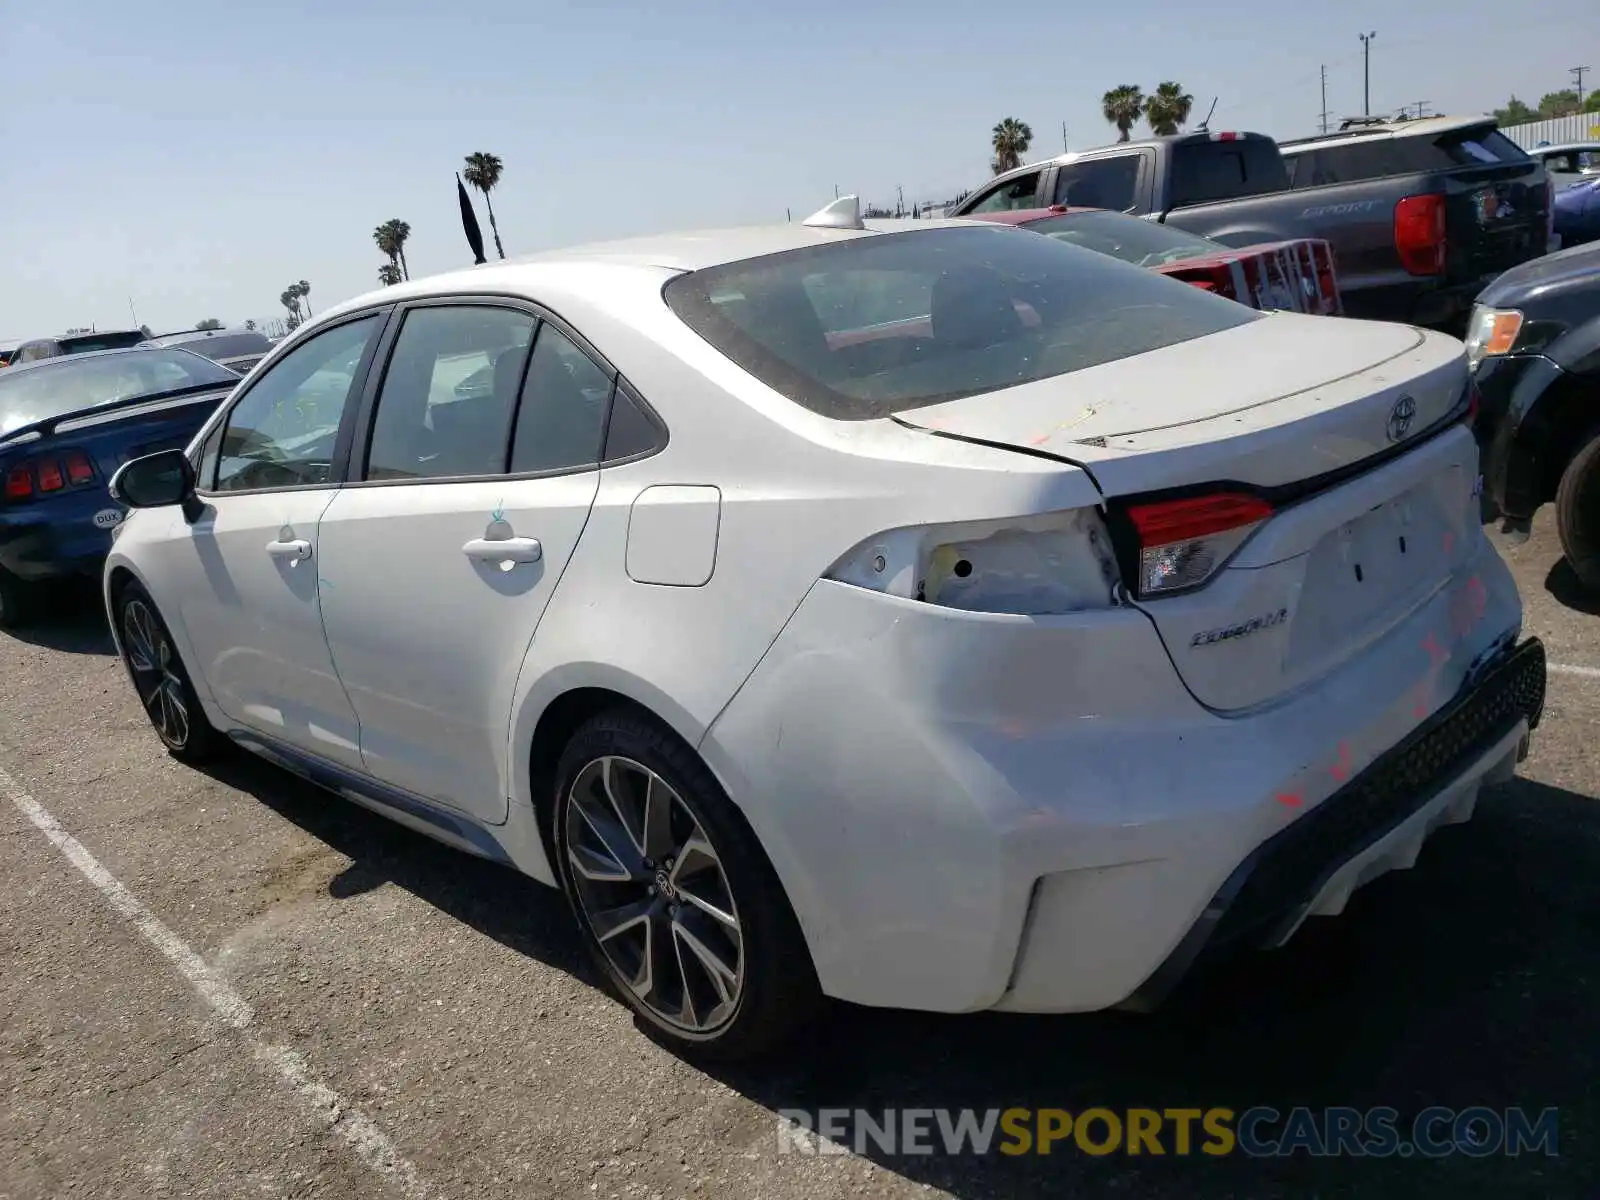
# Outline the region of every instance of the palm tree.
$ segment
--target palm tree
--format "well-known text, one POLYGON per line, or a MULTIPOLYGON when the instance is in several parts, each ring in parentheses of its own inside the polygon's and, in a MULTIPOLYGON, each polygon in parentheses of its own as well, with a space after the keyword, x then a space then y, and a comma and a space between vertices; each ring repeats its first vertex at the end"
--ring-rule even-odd
POLYGON ((312 287, 307 281, 302 279, 297 283, 297 290, 300 297, 306 301, 305 305, 306 315, 308 319, 313 315, 309 305, 309 293, 312 287))
POLYGON ((1176 135, 1189 117, 1193 103, 1193 97, 1183 91, 1179 83, 1168 81, 1160 84, 1153 94, 1144 99, 1144 113, 1153 133, 1160 136, 1176 135))
POLYGON ((283 291, 280 296, 280 302, 288 312, 287 325, 289 331, 297 328, 301 320, 299 312, 298 299, 292 287, 283 291))
POLYGON ((403 247, 411 232, 409 224, 395 217, 374 229, 374 238, 380 250, 388 256, 393 264, 399 268, 403 279, 410 278, 403 247))
POLYGON ((500 182, 503 171, 503 161, 495 155, 485 152, 476 152, 465 157, 464 182, 478 190, 484 195, 496 247, 500 260, 505 258, 489 194, 500 182))
POLYGON ((1144 99, 1141 88, 1137 85, 1121 85, 1106 92, 1103 97, 1103 114, 1106 120, 1119 128, 1119 142, 1129 141, 1131 127, 1141 118, 1144 106, 1144 99))
POLYGON ((1021 165, 1021 155, 1027 151, 1031 143, 1032 131, 1027 124, 1012 117, 1006 117, 994 126, 992 133, 994 156, 991 166, 994 173, 998 174, 1021 165))
POLYGON ((392 263, 384 263, 378 270, 378 277, 381 284, 385 286, 391 286, 401 282, 401 276, 399 268, 392 263))

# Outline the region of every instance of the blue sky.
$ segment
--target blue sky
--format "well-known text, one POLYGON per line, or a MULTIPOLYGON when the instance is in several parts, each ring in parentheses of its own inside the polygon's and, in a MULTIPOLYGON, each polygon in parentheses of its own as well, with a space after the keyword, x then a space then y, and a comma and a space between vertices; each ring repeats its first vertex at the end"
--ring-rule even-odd
POLYGON ((798 217, 832 198, 834 186, 880 201, 938 198, 984 179, 990 127, 1009 114, 1033 125, 1035 159, 1060 151, 1063 121, 1074 150, 1115 137, 1099 114, 1099 96, 1112 85, 1178 79, 1197 99, 1196 121, 1217 96, 1214 125, 1288 136, 1313 131, 1319 109, 1319 64, 1328 64, 1328 106, 1338 115, 1361 109, 1361 31, 1373 29, 1372 94, 1375 111, 1425 99, 1434 111, 1474 112, 1569 85, 1572 65, 1600 65, 1600 35, 1591 0, 1423 0, 1306 5, 1238 0, 1155 0, 1111 6, 854 3, 826 0, 777 7, 726 0, 678 0, 677 4, 395 0, 285 0, 244 5, 183 0, 14 0, 0 8, 0 144, 6 148, 0 182, 0 343, 89 323, 105 328, 128 323, 130 295, 142 322, 161 329, 282 314, 276 298, 290 280, 310 279, 314 310, 377 286, 373 226, 396 215, 413 226, 408 257, 413 276, 468 264, 452 178, 466 152, 489 149, 507 164, 495 208, 508 254, 628 233, 798 217))

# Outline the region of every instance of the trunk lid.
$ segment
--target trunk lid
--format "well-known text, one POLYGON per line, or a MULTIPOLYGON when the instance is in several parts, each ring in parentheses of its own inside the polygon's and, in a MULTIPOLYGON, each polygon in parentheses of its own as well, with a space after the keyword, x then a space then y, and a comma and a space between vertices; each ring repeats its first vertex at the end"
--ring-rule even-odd
POLYGON ((1466 426, 1447 426, 1464 397, 1468 381, 1463 348, 1457 340, 1396 325, 1283 314, 1169 348, 1028 385, 902 413, 895 420, 930 432, 1065 459, 1086 469, 1112 506, 1193 487, 1248 490, 1273 502, 1275 512, 1226 565, 1194 592, 1136 602, 1153 620, 1184 682, 1202 703, 1223 712, 1255 707, 1312 683, 1368 646, 1449 582, 1475 544, 1476 447, 1466 426))

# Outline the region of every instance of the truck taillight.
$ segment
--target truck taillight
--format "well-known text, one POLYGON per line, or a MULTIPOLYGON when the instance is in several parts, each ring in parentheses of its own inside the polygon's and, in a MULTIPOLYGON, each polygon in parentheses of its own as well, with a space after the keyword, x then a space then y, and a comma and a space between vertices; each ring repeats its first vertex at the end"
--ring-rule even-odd
POLYGON ((1421 276, 1440 274, 1444 268, 1447 251, 1446 222, 1446 200, 1443 194, 1427 194, 1403 197, 1396 205, 1394 216, 1394 242, 1402 266, 1409 274, 1421 276))
POLYGON ((1342 315, 1342 299, 1338 288, 1336 264, 1332 247, 1326 243, 1314 247, 1317 278, 1325 315, 1342 315))

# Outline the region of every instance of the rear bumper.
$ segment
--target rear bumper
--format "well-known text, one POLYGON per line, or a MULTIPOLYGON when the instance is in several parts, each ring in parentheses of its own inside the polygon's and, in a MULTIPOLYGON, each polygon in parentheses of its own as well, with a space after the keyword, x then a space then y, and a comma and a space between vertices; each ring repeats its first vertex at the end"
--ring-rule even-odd
POLYGON ((111 545, 112 529, 95 526, 95 513, 116 510, 117 506, 106 496, 100 494, 91 505, 66 504, 46 517, 32 513, 14 511, 0 516, 0 570, 26 583, 78 577, 97 578, 111 545))
MULTIPOLYGON (((1482 779, 1501 769, 1503 729, 1441 717, 1479 689, 1472 665, 1513 637, 1521 621, 1516 586, 1492 546, 1473 528, 1477 549, 1448 584, 1355 658, 1306 688, 1260 709, 1227 717, 1202 707, 1182 685, 1151 622, 1133 608, 1027 619, 960 613, 827 582, 817 584, 749 679, 709 730, 699 749, 754 828, 794 906, 825 992, 860 1003, 950 1012, 994 1008, 1044 1012, 1100 1010, 1130 999, 1168 963, 1199 956, 1180 949, 1253 855, 1339 797, 1339 811, 1363 813, 1381 801, 1350 800, 1352 785, 1435 722, 1471 742, 1477 757, 1417 775, 1420 750, 1404 755, 1407 796, 1387 803, 1414 814, 1453 775, 1482 779)), ((1361 837, 1345 833, 1328 860, 1307 855, 1280 892, 1252 899, 1276 867, 1261 865, 1229 926, 1254 913, 1281 919, 1325 870, 1361 853, 1361 837)), ((1355 834, 1382 834, 1369 816, 1355 834)))
POLYGON ((1538 639, 1530 639, 1465 685, 1455 699, 1311 812, 1259 846, 1230 875, 1176 949, 1122 1007, 1143 1011, 1154 1007, 1188 971, 1236 950, 1275 947, 1287 941, 1309 915, 1337 915, 1354 889, 1382 872, 1413 866, 1425 838, 1439 825, 1470 819, 1481 785, 1508 780, 1543 710, 1546 678, 1545 653, 1538 639))

